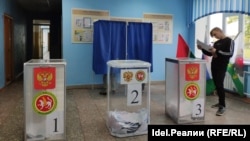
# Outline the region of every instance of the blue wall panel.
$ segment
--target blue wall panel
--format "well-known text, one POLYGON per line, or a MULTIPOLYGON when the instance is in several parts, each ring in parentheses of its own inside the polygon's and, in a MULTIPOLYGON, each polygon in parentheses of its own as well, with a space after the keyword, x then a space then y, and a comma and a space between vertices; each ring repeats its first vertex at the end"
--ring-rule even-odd
MULTIPOLYGON (((4 66, 3 68, 4 64, 4 36, 3 38, 4 32, 0 32, 0 87, 1 89, 4 85, 4 66)), ((0 6, 0 15, 3 15, 4 13, 6 0, 2 0, 0 6)), ((4 22, 2 17, 1 19, 0 17, 0 31, 4 31, 3 22, 4 22)))

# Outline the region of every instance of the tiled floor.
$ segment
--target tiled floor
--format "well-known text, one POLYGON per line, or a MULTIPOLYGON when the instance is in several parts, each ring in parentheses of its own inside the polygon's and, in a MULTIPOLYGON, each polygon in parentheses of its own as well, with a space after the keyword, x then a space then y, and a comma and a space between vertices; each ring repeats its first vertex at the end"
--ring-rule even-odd
MULTIPOLYGON (((107 97, 99 94, 100 89, 90 89, 76 88, 74 89, 67 89, 66 94, 66 135, 67 141, 147 141, 147 134, 129 137, 116 137, 112 136, 106 126, 106 118, 105 114, 107 110, 107 97)), ((0 91, 0 141, 20 141, 24 140, 24 115, 23 96, 24 98, 23 89, 23 80, 20 78, 5 88, 0 91)), ((224 116, 215 116, 216 109, 210 108, 211 105, 217 102, 217 97, 213 95, 209 96, 206 96, 205 120, 203 122, 195 123, 193 124, 250 124, 250 103, 248 98, 243 98, 233 94, 227 94, 227 110, 224 116)), ((150 114, 151 124, 161 124, 165 125, 170 124, 177 124, 165 114, 165 88, 164 83, 160 84, 151 84, 151 102, 150 104, 151 110, 150 114)))

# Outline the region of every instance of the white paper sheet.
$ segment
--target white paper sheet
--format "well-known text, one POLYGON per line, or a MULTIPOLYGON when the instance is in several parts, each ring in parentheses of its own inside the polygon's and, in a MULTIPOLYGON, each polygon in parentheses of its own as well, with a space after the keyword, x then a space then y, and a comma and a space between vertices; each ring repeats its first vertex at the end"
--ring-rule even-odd
POLYGON ((212 48, 212 46, 210 46, 204 43, 197 39, 197 42, 196 40, 197 45, 201 46, 203 50, 204 49, 207 51, 211 52, 212 51, 208 50, 212 48))

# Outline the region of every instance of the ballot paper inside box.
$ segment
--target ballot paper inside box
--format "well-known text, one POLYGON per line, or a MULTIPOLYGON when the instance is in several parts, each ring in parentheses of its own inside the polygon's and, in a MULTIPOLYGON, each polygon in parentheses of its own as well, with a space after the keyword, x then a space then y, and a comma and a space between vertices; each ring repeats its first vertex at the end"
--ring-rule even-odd
POLYGON ((109 112, 108 123, 109 128, 111 132, 115 135, 126 136, 129 134, 134 134, 134 135, 138 134, 147 133, 148 120, 148 112, 146 109, 142 109, 135 112, 119 111, 111 111, 109 112))

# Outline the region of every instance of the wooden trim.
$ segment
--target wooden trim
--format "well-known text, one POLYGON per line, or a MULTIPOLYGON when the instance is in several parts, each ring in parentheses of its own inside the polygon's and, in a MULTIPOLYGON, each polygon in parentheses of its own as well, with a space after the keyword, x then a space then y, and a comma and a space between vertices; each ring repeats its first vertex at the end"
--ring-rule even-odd
POLYGON ((6 13, 5 14, 4 12, 3 17, 7 17, 13 20, 13 17, 12 17, 6 13))

